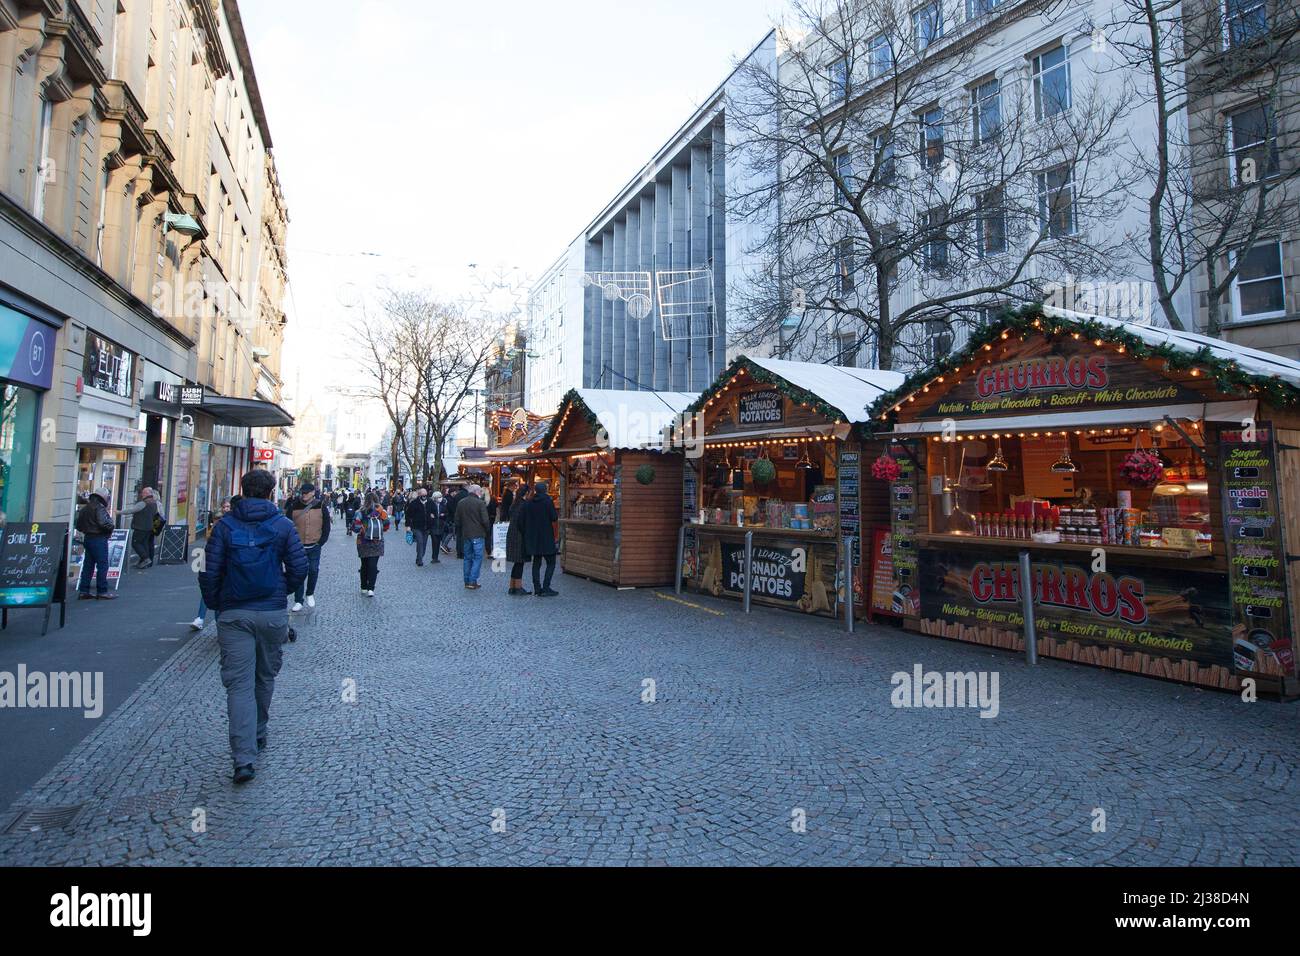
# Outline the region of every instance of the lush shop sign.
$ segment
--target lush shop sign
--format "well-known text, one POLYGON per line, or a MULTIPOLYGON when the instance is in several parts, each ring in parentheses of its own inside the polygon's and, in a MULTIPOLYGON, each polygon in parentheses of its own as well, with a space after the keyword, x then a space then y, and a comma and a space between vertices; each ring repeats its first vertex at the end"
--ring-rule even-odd
MULTIPOLYGON (((1090 557, 1078 563, 1066 561, 1039 561, 1032 563, 1032 589, 1037 635, 1090 646, 1109 647, 1175 660, 1188 659, 1202 665, 1232 666, 1232 615, 1227 586, 1221 572, 1110 562, 1105 572, 1093 572, 1090 557)), ((1013 556, 995 557, 956 548, 948 550, 923 550, 921 558, 923 618, 1016 632, 1023 632, 1022 597, 1023 589, 1018 561, 1013 556)))
MULTIPOLYGON (((809 554, 805 548, 797 547, 787 549, 768 546, 754 546, 752 557, 751 591, 756 596, 775 601, 797 603, 804 597, 809 554)), ((734 593, 744 593, 744 565, 745 549, 742 545, 723 544, 724 589, 734 593)))
POLYGON ((780 392, 773 389, 742 394, 738 401, 738 426, 743 427, 757 427, 783 424, 785 419, 784 400, 780 392))
POLYGON ((1057 411, 1085 411, 1093 409, 1192 402, 1199 400, 1198 395, 1178 383, 1154 376, 1145 365, 1073 340, 1037 355, 1029 351, 1006 361, 990 363, 964 378, 922 412, 919 418, 927 419, 993 414, 1015 414, 1057 411))

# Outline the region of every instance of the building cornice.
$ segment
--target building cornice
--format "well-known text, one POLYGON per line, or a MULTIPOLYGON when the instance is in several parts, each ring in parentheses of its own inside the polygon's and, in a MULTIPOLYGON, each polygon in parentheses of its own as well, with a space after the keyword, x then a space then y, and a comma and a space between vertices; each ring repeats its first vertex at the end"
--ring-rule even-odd
POLYGON ((265 112, 237 0, 221 0, 234 43, 236 56, 243 74, 243 79, 254 117, 262 137, 264 149, 269 151, 273 145, 265 112))
POLYGON ((118 301, 146 324, 165 335, 187 351, 195 348, 196 341, 159 316, 144 302, 118 283, 73 245, 51 231, 6 193, 0 191, 0 217, 14 226, 26 236, 50 251, 64 263, 118 301))
POLYGON ((201 33, 204 51, 208 66, 214 78, 219 78, 231 73, 231 65, 220 40, 220 28, 215 13, 215 0, 190 0, 189 4, 195 21, 195 26, 201 33))

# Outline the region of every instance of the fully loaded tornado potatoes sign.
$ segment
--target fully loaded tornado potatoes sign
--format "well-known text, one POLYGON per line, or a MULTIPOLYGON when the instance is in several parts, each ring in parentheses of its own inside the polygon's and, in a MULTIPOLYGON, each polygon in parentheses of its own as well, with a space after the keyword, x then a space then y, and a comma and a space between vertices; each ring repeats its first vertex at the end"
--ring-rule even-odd
MULTIPOLYGON (((1232 612, 1221 572, 1111 562, 1105 572, 1093 572, 1089 558, 1081 562, 1037 560, 1031 568, 1037 635, 1090 646, 1117 647, 1124 651, 1231 668, 1233 655, 1230 638, 1232 612)), ((955 549, 922 551, 922 617, 978 628, 988 627, 1009 631, 1023 631, 1022 586, 1019 564, 1014 556, 989 556, 976 550, 955 549)))
POLYGON ((1042 355, 1029 348, 1011 360, 986 365, 954 386, 917 417, 924 420, 1057 411, 1081 411, 1139 405, 1179 404, 1200 401, 1197 394, 1175 382, 1154 377, 1142 363, 1097 350, 1090 342, 1068 339, 1051 347, 1042 342, 1042 355))
MULTIPOLYGON (((756 545, 753 549, 753 560, 751 588, 754 595, 777 601, 796 603, 804 596, 807 567, 807 550, 802 548, 787 549, 756 545)), ((744 547, 729 544, 723 546, 725 584, 724 590, 744 593, 744 547)))
POLYGON ((780 392, 773 389, 741 395, 738 404, 738 425, 743 428, 748 428, 780 424, 784 422, 784 401, 780 392))

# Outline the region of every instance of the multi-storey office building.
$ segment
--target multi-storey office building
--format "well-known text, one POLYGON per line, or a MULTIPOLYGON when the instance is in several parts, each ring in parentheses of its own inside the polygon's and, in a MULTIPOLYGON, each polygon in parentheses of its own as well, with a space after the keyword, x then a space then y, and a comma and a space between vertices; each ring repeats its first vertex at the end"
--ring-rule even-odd
POLYGON ((289 423, 270 397, 253 398, 262 365, 278 368, 279 336, 258 329, 279 313, 280 288, 268 287, 266 311, 257 313, 264 218, 287 222, 282 206, 263 209, 271 145, 235 0, 0 0, 0 328, 7 345, 1 506, 8 519, 67 520, 79 494, 104 486, 119 506, 142 484, 159 488, 168 519, 198 529, 253 456, 250 427, 289 423), (266 355, 253 352, 257 334, 266 355))
POLYGON ((1194 282, 1197 325, 1238 344, 1300 358, 1300 15, 1295 4, 1276 0, 1193 0, 1183 5, 1190 73, 1188 111, 1193 180, 1194 282))
POLYGON ((533 288, 530 303, 528 408, 541 413, 557 407, 564 392, 575 387, 677 391, 703 390, 726 366, 728 309, 737 279, 743 274, 744 246, 736 241, 727 208, 731 134, 727 122, 727 105, 746 64, 775 69, 776 36, 771 32, 743 62, 591 222, 533 288))

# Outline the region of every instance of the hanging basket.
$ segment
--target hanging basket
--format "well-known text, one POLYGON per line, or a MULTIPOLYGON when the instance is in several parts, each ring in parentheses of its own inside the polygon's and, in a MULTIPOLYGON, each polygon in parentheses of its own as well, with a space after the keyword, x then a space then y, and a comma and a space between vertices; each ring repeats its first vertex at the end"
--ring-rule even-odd
POLYGON ((889 455, 883 455, 872 464, 872 475, 878 480, 889 482, 897 481, 901 476, 901 467, 896 459, 889 455))
POLYGON ((1165 472, 1161 459, 1153 450, 1137 449, 1126 456, 1119 468, 1119 476, 1136 487, 1149 489, 1157 486, 1163 481, 1165 472))
POLYGON ((750 469, 751 477, 756 485, 763 486, 770 484, 776 477, 776 469, 774 464, 767 458, 760 458, 753 462, 750 469))
POLYGON ((642 465, 636 472, 636 479, 641 485, 648 486, 654 482, 656 475, 654 467, 650 465, 642 465))

